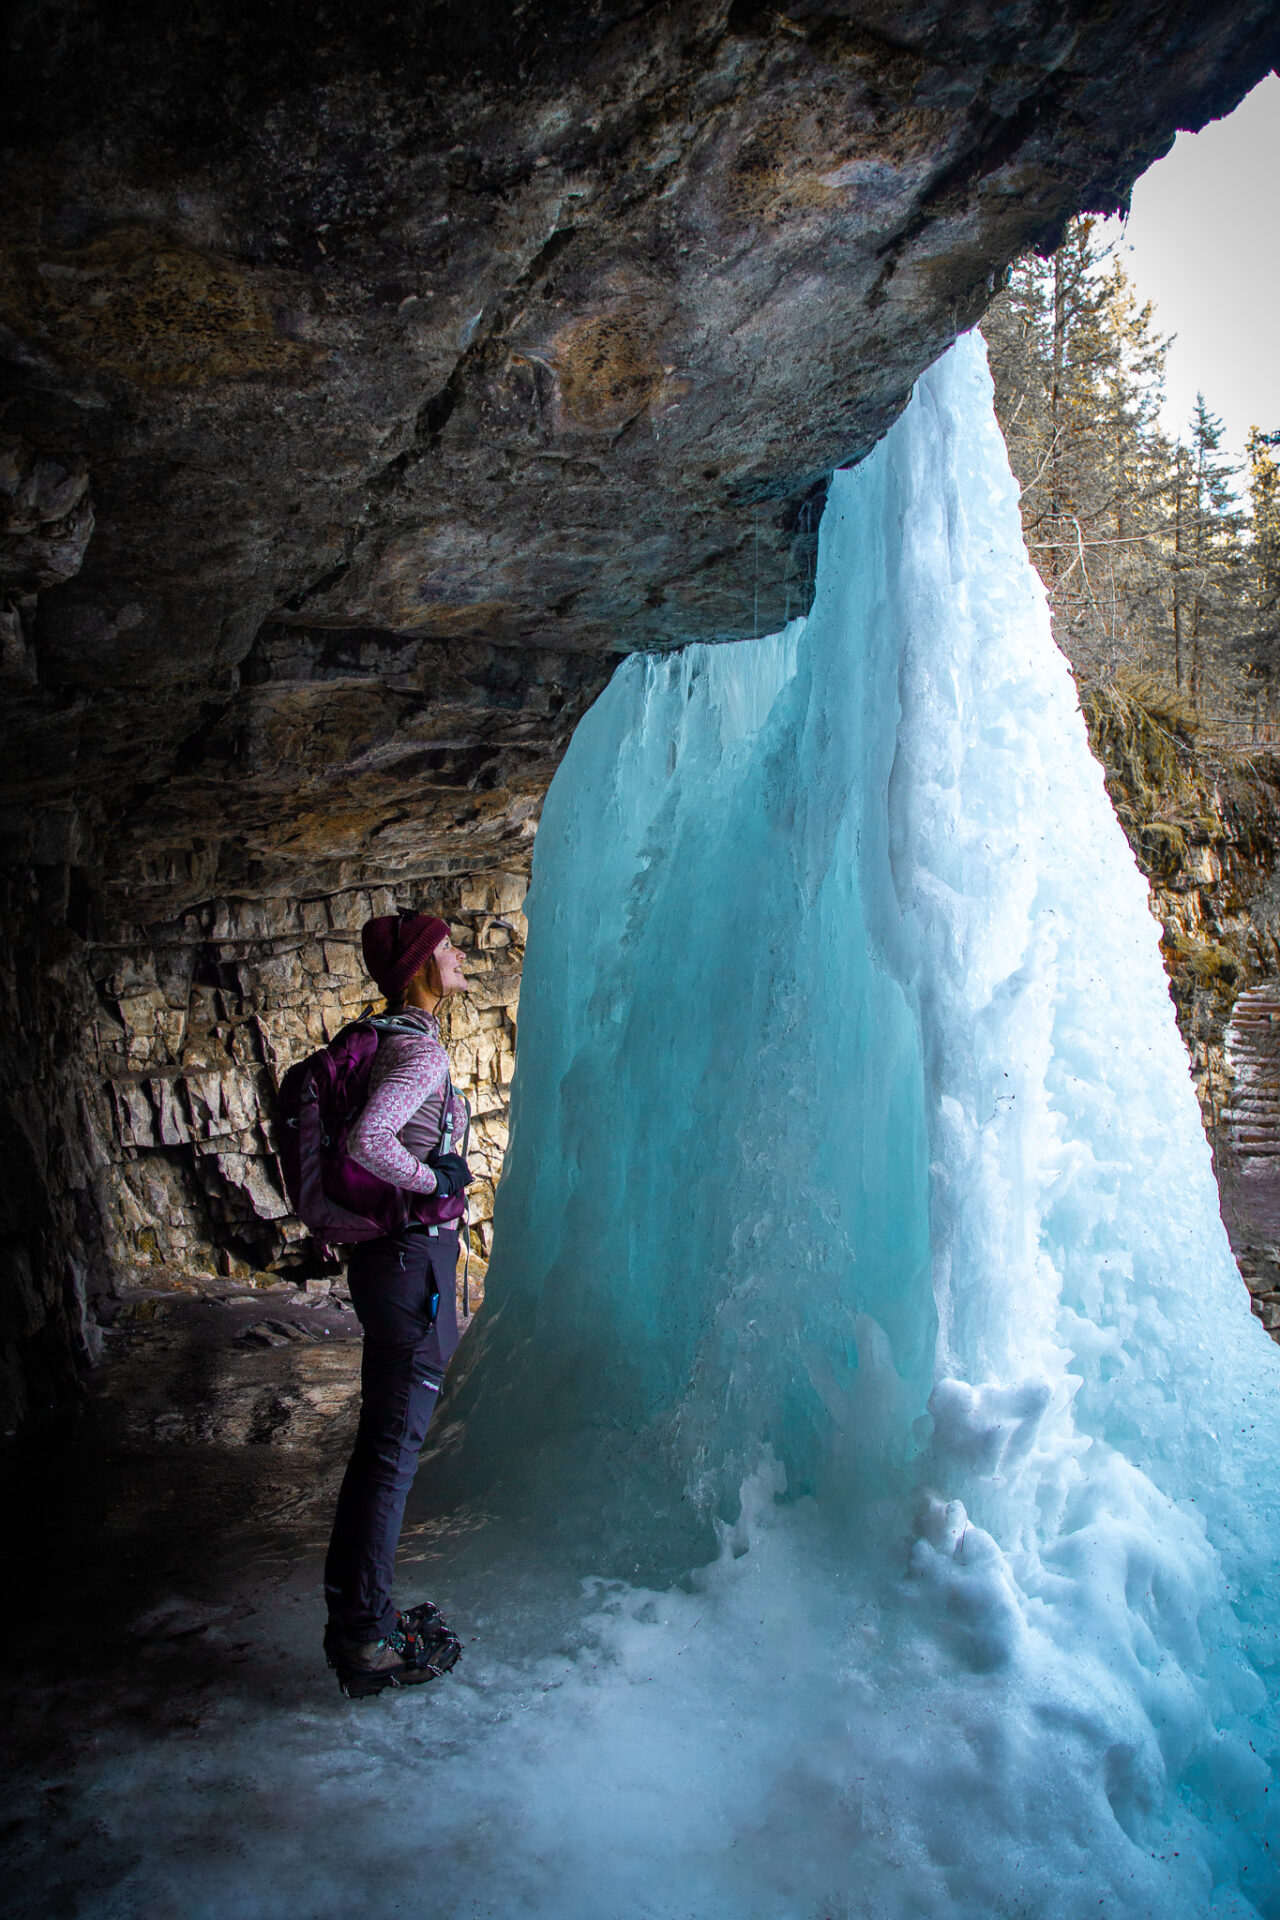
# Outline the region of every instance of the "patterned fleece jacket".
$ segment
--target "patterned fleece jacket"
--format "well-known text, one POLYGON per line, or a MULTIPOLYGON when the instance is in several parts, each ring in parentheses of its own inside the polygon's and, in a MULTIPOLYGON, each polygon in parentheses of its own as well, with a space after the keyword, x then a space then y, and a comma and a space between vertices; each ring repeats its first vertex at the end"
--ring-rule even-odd
MULTIPOLYGON (((398 1027, 380 1031, 366 1106, 348 1135, 347 1152, 363 1167, 394 1186, 426 1195, 436 1192, 436 1177, 424 1161, 440 1144, 444 1096, 450 1077, 448 1058, 440 1038, 436 1016, 416 1009, 396 1016, 398 1027)), ((467 1118, 461 1097, 453 1095, 453 1139, 461 1142, 467 1118)))

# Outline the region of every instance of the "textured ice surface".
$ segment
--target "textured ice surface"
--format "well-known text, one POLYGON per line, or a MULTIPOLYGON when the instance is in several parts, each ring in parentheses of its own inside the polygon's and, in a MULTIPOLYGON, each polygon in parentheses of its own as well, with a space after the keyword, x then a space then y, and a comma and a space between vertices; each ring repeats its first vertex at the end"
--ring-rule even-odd
POLYGON ((101 1768, 80 1790, 110 1832, 146 1797, 149 1847, 93 1911, 290 1916, 394 1914, 583 1920, 783 1920, 1280 1914, 1272 1849, 1280 1355, 1253 1321, 1231 1261, 1144 887, 1115 823, 1026 553, 980 343, 971 336, 923 379, 910 409, 868 462, 832 485, 811 618, 759 643, 628 661, 575 736, 538 836, 512 1139, 485 1315, 439 1453, 419 1483, 484 1500, 442 1544, 433 1589, 477 1639, 448 1685, 360 1710, 231 1704, 215 1744, 101 1768))

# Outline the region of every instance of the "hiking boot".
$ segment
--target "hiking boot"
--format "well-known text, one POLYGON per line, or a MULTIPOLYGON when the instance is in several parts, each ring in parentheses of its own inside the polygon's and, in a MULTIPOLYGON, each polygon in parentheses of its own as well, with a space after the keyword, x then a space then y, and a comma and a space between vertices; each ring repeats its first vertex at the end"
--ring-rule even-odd
MULTIPOLYGON (((396 1631, 414 1633, 427 1643, 437 1643, 431 1650, 431 1663, 442 1672, 447 1671, 456 1663, 461 1651, 461 1644, 449 1630, 444 1616, 433 1603, 424 1602, 397 1614, 396 1631), (451 1647, 444 1646, 445 1641, 452 1643, 451 1647)), ((352 1642, 343 1633, 339 1621, 332 1614, 327 1619, 323 1639, 324 1650, 329 1666, 336 1667, 344 1649, 361 1644, 352 1642)), ((366 1644, 376 1647, 387 1644, 380 1641, 366 1644)))
MULTIPOLYGON (((404 1629, 410 1629, 426 1638, 439 1633, 449 1634, 445 1617, 433 1603, 423 1602, 398 1614, 397 1624, 404 1629)), ((457 1654, 449 1665, 456 1663, 457 1654)))
POLYGON ((398 1614, 396 1625, 385 1638, 364 1644, 348 1639, 332 1620, 325 1630, 325 1651, 329 1664, 335 1669, 341 1688, 349 1699, 379 1693, 388 1687, 420 1684, 445 1674, 456 1664, 462 1649, 458 1638, 449 1630, 441 1613, 430 1603, 423 1603, 405 1613, 398 1614))

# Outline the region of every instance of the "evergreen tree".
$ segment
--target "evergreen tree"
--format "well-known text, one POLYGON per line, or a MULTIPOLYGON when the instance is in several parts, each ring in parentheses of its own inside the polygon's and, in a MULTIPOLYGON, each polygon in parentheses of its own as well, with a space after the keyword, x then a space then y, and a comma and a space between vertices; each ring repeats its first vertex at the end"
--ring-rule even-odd
POLYGON ((1157 550, 1165 532, 1169 453, 1156 428, 1167 343, 1156 334, 1152 307, 1137 303, 1121 267, 1096 247, 1093 221, 1075 221, 1057 255, 1048 263, 1031 256, 1015 264, 1008 287, 984 321, 1011 463, 1022 488, 1023 519, 1029 547, 1049 590, 1059 641, 1081 674, 1109 673, 1133 653, 1156 652, 1169 623, 1169 582, 1157 550))
POLYGON ((1242 631, 1241 518, 1234 506, 1233 469, 1220 452, 1222 421, 1209 411, 1202 392, 1197 397, 1190 425, 1190 444, 1179 464, 1180 543, 1174 573, 1176 596, 1181 605, 1190 643, 1190 690, 1197 699, 1203 691, 1206 670, 1210 665, 1229 670, 1238 662, 1238 640, 1242 631))
POLYGON ((1248 671, 1269 689, 1280 669, 1280 464, 1275 455, 1280 443, 1280 432, 1266 433, 1253 426, 1247 439, 1248 480, 1251 515, 1249 567, 1251 589, 1243 647, 1248 671))
POLYGON ((1121 264, 1098 247, 1095 221, 1074 221, 1055 257, 1020 259, 984 322, 1000 415, 1017 479, 1028 546, 1048 589, 1057 639, 1082 681, 1138 674, 1165 677, 1205 710, 1243 712, 1273 675, 1280 689, 1280 435, 1255 434, 1250 443, 1250 520, 1234 502, 1234 472, 1221 447, 1221 425, 1199 396, 1185 444, 1172 444, 1159 426, 1168 341, 1159 334, 1152 305, 1138 301, 1121 264))

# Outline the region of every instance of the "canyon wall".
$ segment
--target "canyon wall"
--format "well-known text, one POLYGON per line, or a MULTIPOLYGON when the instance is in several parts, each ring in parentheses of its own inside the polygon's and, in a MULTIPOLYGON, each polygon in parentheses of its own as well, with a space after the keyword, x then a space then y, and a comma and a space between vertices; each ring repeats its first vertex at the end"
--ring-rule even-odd
POLYGON ((1093 687, 1083 700, 1095 751, 1104 766, 1109 794, 1148 883, 1178 1021, 1188 1052, 1221 1193, 1223 1218, 1243 1277, 1268 1330, 1280 1339, 1280 1058, 1270 1044, 1271 1008, 1280 1007, 1280 888, 1275 867, 1280 840, 1280 762, 1273 747, 1226 746, 1203 733, 1194 710, 1169 687, 1141 676, 1119 686, 1093 687), (1240 1007, 1251 1036, 1246 1042, 1236 1030, 1240 1007))

